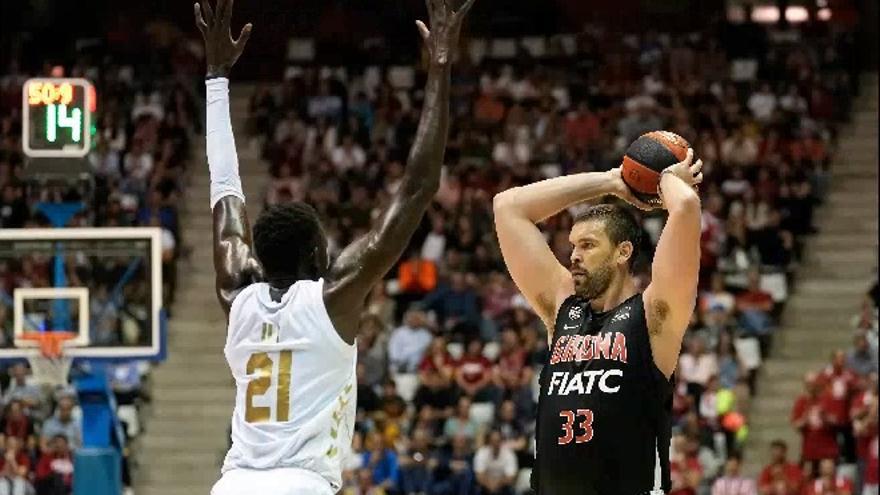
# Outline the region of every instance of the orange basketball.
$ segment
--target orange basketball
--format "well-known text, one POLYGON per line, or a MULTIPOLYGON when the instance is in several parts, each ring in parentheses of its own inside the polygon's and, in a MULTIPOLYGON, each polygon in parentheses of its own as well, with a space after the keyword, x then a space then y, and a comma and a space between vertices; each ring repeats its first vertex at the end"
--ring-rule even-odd
POLYGON ((638 199, 649 203, 658 201, 657 191, 662 170, 685 159, 690 145, 685 139, 674 133, 667 131, 652 131, 641 136, 628 147, 622 162, 622 177, 624 181, 638 199))

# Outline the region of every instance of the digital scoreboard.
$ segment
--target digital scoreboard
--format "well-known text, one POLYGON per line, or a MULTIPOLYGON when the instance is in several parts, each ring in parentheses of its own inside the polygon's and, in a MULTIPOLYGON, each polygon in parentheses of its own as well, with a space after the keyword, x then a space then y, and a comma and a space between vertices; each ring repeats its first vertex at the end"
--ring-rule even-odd
POLYGON ((96 94, 93 86, 88 80, 77 78, 34 78, 26 81, 23 87, 23 127, 23 147, 26 155, 30 157, 48 157, 61 158, 84 157, 91 149, 92 125, 92 115, 96 108, 96 94))

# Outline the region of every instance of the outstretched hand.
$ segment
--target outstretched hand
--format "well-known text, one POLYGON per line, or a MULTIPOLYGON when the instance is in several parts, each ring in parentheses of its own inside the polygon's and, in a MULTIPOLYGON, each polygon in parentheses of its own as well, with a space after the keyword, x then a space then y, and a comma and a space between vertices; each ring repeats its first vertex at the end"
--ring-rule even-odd
POLYGON ((204 4, 194 3, 194 11, 196 24, 203 36, 206 48, 207 72, 209 76, 226 76, 241 54, 251 34, 252 24, 248 23, 244 26, 237 40, 232 40, 230 23, 234 0, 216 0, 216 10, 210 6, 210 0, 204 0, 204 4))
POLYGON ((430 30, 420 19, 416 21, 417 28, 425 42, 432 64, 443 65, 450 63, 450 54, 457 52, 460 31, 463 19, 472 6, 475 0, 466 0, 457 11, 452 11, 446 0, 425 0, 429 15, 430 30))

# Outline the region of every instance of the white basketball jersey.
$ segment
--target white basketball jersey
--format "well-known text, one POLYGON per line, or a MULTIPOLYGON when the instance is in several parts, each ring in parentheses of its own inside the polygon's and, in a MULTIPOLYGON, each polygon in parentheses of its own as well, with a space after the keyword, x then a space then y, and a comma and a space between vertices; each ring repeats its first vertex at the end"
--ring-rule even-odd
POLYGON ((320 281, 300 281, 289 288, 279 302, 271 300, 269 284, 259 283, 247 287, 235 298, 230 310, 227 340, 224 352, 236 384, 236 402, 232 420, 232 446, 225 459, 222 472, 237 468, 258 469, 293 467, 312 471, 327 480, 335 491, 341 487, 342 462, 349 453, 354 425, 356 396, 356 348, 342 340, 334 328, 325 308, 322 292, 324 282, 320 281))

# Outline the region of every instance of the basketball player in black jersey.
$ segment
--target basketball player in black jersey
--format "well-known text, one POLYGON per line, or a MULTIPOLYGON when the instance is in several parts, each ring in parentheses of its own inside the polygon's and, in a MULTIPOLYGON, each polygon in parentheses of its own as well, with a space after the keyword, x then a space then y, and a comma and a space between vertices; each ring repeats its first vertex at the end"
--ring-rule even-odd
POLYGON ((547 327, 551 358, 541 373, 536 440, 536 461, 531 484, 538 495, 637 495, 669 491, 670 483, 668 454, 671 423, 671 376, 677 363, 682 338, 695 305, 699 269, 700 201, 694 187, 702 180, 700 160, 693 164, 693 151, 689 149, 687 158, 663 171, 658 192, 669 215, 653 258, 651 283, 643 293, 638 293, 631 270, 642 228, 625 208, 607 204, 592 206, 575 219, 569 238, 573 247, 569 269, 558 262, 536 224, 579 202, 612 194, 640 208, 651 208, 633 197, 621 177, 620 169, 559 177, 504 191, 494 198, 496 228, 503 256, 514 281, 547 327))

